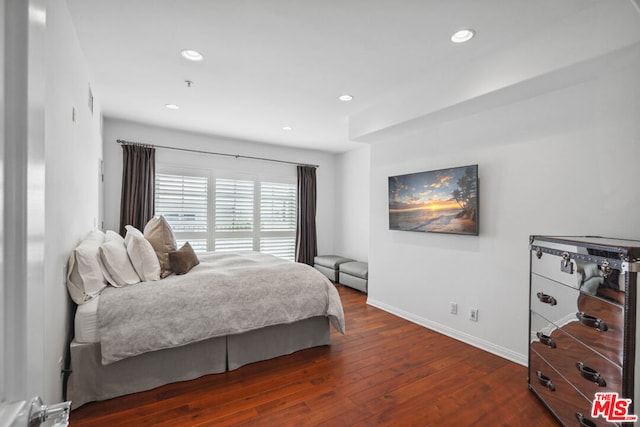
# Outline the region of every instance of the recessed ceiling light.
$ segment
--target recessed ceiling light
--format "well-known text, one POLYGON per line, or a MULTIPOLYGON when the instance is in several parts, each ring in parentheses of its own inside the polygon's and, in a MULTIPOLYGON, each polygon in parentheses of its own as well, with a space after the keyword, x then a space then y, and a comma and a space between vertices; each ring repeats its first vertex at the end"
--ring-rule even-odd
POLYGON ((283 126, 282 129, 284 131, 292 131, 293 128, 290 126, 283 126))
POLYGON ((168 109, 173 110, 178 110, 180 107, 178 105, 174 104, 167 104, 164 106, 168 109))
POLYGON ((339 100, 346 102, 353 100, 354 97, 352 95, 346 94, 344 94, 339 97, 339 100))
POLYGON ((200 52, 193 50, 188 49, 182 51, 181 54, 184 58, 193 61, 201 61, 205 58, 204 57, 200 52))
POLYGON ((475 31, 471 29, 462 29, 460 30, 455 32, 451 37, 451 41, 455 43, 463 43, 468 41, 474 37, 475 33, 475 31))

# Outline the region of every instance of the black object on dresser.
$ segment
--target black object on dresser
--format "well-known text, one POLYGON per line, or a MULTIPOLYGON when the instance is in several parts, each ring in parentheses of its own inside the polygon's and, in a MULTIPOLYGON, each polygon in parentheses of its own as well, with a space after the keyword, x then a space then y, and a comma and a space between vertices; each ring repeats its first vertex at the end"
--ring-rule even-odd
POLYGON ((640 399, 640 381, 633 381, 639 357, 636 353, 636 336, 637 273, 640 268, 640 241, 592 237, 530 236, 530 288, 529 387, 564 426, 633 426, 620 414, 634 415, 635 398, 640 399), (592 407, 597 393, 618 393, 618 407, 615 411, 608 401, 599 401, 596 417, 592 416, 592 407), (626 412, 622 410, 627 403, 619 399, 631 399, 626 412))

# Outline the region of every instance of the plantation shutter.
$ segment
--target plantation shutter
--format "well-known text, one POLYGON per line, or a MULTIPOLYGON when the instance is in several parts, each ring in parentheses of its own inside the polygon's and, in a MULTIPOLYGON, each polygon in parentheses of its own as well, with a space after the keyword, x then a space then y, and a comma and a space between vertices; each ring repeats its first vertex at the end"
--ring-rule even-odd
POLYGON ((234 177, 224 176, 215 177, 216 173, 211 170, 166 167, 156 172, 155 195, 155 213, 165 217, 173 230, 179 248, 188 240, 196 252, 217 251, 258 251, 295 261, 295 239, 297 215, 297 187, 295 182, 282 182, 280 178, 268 178, 263 181, 258 176, 244 175, 234 177))
POLYGON ((280 238, 276 237, 262 237, 260 240, 260 252, 271 254, 288 260, 294 261, 295 253, 295 236, 291 237, 284 237, 280 238))
POLYGON ((208 215, 208 178, 203 176, 192 176, 165 174, 157 173, 155 185, 155 214, 163 215, 173 230, 179 247, 186 241, 189 241, 194 250, 202 252, 207 250, 208 215))
POLYGON ((296 205, 296 184, 286 183, 261 182, 260 187, 260 229, 261 233, 260 246, 260 252, 272 254, 293 261, 295 256, 296 205))
POLYGON ((261 182, 260 225, 261 231, 295 231, 296 227, 296 188, 295 184, 261 182))
POLYGON ((254 181, 217 178, 216 183, 215 208, 215 229, 216 233, 215 244, 215 251, 222 251, 253 250, 254 212, 254 181))

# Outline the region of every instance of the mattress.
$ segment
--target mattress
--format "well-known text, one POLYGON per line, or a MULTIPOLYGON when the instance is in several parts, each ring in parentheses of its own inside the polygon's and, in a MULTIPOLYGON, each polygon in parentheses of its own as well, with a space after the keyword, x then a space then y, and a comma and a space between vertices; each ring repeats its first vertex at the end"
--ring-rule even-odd
POLYGON ((84 304, 78 305, 74 321, 75 333, 75 341, 79 343, 99 343, 99 337, 97 325, 97 313, 100 296, 97 297, 84 304))

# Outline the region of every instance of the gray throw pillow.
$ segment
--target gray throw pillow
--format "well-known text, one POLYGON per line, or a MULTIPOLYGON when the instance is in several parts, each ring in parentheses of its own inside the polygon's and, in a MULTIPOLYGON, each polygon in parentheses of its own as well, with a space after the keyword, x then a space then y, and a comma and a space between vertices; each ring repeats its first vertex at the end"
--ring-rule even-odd
POLYGON ((170 266, 174 273, 178 275, 185 274, 190 271, 193 267, 199 264, 199 260, 196 255, 189 242, 186 242, 179 250, 175 251, 171 251, 168 253, 169 255, 170 266))

